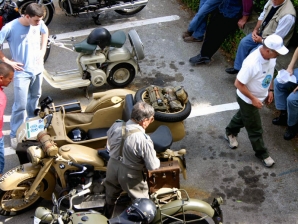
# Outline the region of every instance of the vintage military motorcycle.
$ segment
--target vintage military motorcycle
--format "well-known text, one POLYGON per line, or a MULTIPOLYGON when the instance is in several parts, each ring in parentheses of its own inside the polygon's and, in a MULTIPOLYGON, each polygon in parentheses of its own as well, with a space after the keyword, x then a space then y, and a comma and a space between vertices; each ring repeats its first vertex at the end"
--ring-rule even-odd
POLYGON ((62 90, 82 87, 86 87, 86 95, 88 99, 87 87, 91 85, 98 87, 107 83, 113 87, 120 88, 124 88, 132 82, 135 76, 140 70, 138 61, 144 59, 144 54, 143 45, 138 34, 135 30, 131 30, 128 32, 128 36, 132 49, 131 51, 124 45, 126 41, 126 34, 122 31, 117 31, 112 34, 107 30, 103 28, 95 28, 86 39, 79 43, 72 44, 73 49, 66 47, 68 43, 56 42, 54 37, 49 39, 51 44, 79 53, 76 60, 77 65, 77 69, 62 71, 58 71, 54 73, 48 72, 45 70, 43 74, 45 79, 52 87, 61 89, 62 90))
MULTIPOLYGON (((18 145, 16 151, 22 164, 4 174, 0 180, 0 199, 1 203, 0 214, 5 215, 13 215, 21 212, 38 202, 40 198, 44 198, 49 199, 57 183, 61 188, 60 193, 66 192, 70 190, 78 187, 82 184, 92 188, 93 196, 76 208, 87 208, 91 204, 95 207, 101 207, 103 202, 100 198, 101 186, 101 181, 106 169, 106 153, 104 150, 107 138, 107 130, 118 118, 126 122, 130 117, 134 102, 133 96, 134 92, 130 90, 120 89, 116 89, 94 94, 94 99, 87 107, 84 112, 74 112, 71 104, 66 104, 58 106, 52 105, 50 108, 51 99, 47 98, 41 102, 41 108, 39 112, 39 119, 32 119, 17 131, 17 136, 21 141, 18 145), (88 137, 86 140, 81 134, 80 139, 67 135, 77 128, 84 130, 88 137), (34 132, 45 121, 44 131, 38 132, 34 142, 26 134, 34 132), (20 153, 20 146, 27 149, 29 163, 24 163, 21 161, 26 155, 20 153), (31 121, 37 122, 30 126, 31 121)), ((173 136, 178 140, 184 137, 185 133, 183 121, 172 122, 154 121, 151 125, 150 136, 154 143, 154 147, 160 160, 176 160, 185 179, 186 177, 186 168, 184 156, 187 150, 183 149, 176 151, 171 150, 170 147, 173 141, 173 136)), ((189 100, 186 104, 190 105, 189 100)), ((184 104, 183 108, 187 108, 184 104)))
POLYGON ((157 224, 162 223, 166 224, 173 223, 191 223, 204 224, 208 223, 207 218, 212 219, 215 224, 219 224, 223 223, 223 217, 220 205, 224 201, 220 198, 214 199, 211 205, 205 202, 196 199, 190 198, 185 190, 181 189, 163 188, 152 194, 150 199, 137 199, 119 215, 108 220, 107 218, 100 213, 92 210, 82 212, 78 211, 75 212, 72 206, 77 199, 83 195, 87 194, 91 191, 88 188, 80 191, 71 190, 69 194, 63 196, 57 200, 55 194, 52 195, 52 200, 54 205, 52 211, 44 207, 38 207, 35 212, 34 219, 34 224, 44 223, 74 224, 78 224, 83 222, 87 224, 92 224, 99 223, 103 224, 107 223, 112 224, 132 224, 153 223, 157 224), (69 198, 69 207, 67 211, 63 211, 59 208, 63 200, 69 198), (163 199, 168 198, 164 203, 159 202, 163 199), (205 215, 204 218, 196 214, 205 215))
MULTIPOLYGON (((98 0, 59 0, 59 4, 60 8, 64 11, 67 16, 78 16, 84 13, 91 13, 95 12, 98 14, 92 18, 97 25, 100 25, 99 16, 100 14, 111 11, 114 11, 119 14, 124 15, 132 15, 137 13, 141 11, 147 4, 149 0, 102 0, 104 1, 98 0)), ((55 7, 52 0, 17 0, 17 4, 19 8, 21 13, 24 14, 26 7, 31 3, 35 2, 44 5, 44 20, 47 26, 52 21, 55 10, 55 7)))

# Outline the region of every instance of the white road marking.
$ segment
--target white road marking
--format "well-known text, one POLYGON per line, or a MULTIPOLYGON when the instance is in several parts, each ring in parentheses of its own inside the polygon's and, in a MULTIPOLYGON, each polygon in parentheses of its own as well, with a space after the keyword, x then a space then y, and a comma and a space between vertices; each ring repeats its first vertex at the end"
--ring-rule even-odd
MULTIPOLYGON (((149 19, 139 20, 137 21, 127 22, 120 24, 116 24, 103 27, 110 31, 121 30, 121 29, 132 28, 136 27, 141 26, 159 23, 175 21, 175 20, 179 20, 181 18, 177 15, 172 15, 170 16, 160 17, 149 19)), ((90 29, 81 30, 67 33, 59 34, 56 35, 56 40, 67 39, 73 37, 85 36, 89 34, 94 28, 90 28, 90 29)), ((8 49, 8 44, 6 43, 3 44, 3 49, 8 49)))
MULTIPOLYGON (((239 106, 237 102, 233 102, 235 103, 230 103, 212 106, 208 106, 200 105, 192 106, 192 110, 191 113, 187 119, 195 117, 207 115, 217 113, 231 110, 235 110, 239 109, 239 106)), ((15 154, 15 150, 10 147, 6 147, 8 148, 5 148, 5 156, 8 155, 15 154)), ((5 135, 9 136, 10 130, 3 130, 3 135, 5 135)), ((6 116, 5 114, 6 119, 5 122, 9 122, 10 118, 10 116, 6 116)))
POLYGON ((239 106, 237 102, 233 102, 235 103, 230 103, 218 105, 212 106, 203 107, 198 105, 199 106, 192 106, 192 109, 191 114, 187 117, 190 118, 200 116, 207 115, 220 112, 232 110, 236 110, 239 109, 239 106))

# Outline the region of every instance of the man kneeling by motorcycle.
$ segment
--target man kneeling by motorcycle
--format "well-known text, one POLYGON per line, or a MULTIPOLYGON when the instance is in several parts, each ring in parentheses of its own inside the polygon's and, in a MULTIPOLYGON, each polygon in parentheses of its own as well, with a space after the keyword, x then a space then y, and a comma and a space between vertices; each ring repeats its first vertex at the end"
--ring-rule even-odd
POLYGON ((131 115, 131 119, 127 123, 120 121, 116 121, 107 132, 107 146, 110 157, 107 167, 106 178, 104 182, 104 185, 106 189, 106 204, 104 210, 105 215, 108 219, 112 216, 116 200, 120 195, 123 190, 127 193, 131 200, 138 198, 149 198, 148 187, 145 176, 143 172, 144 166, 149 170, 153 170, 160 167, 160 161, 156 156, 156 152, 154 149, 153 143, 149 136, 145 134, 145 130, 154 119, 154 108, 141 100, 134 105, 131 115))

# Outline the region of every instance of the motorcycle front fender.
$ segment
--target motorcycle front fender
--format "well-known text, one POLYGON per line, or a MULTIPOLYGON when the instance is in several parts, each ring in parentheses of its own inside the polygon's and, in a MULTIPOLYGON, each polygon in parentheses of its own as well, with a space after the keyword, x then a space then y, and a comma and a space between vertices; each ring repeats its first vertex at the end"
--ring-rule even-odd
MULTIPOLYGON (((27 163, 22 165, 21 165, 14 168, 5 173, 0 179, 0 189, 3 191, 7 191, 16 189, 21 182, 27 179, 33 178, 37 176, 40 170, 41 166, 37 165, 38 166, 33 166, 32 163, 27 163)), ((41 197, 42 197, 48 200, 51 200, 51 195, 55 188, 56 183, 56 179, 53 173, 48 171, 44 178, 47 182, 47 187, 43 193, 42 191, 41 197)))
POLYGON ((203 201, 196 199, 191 198, 187 201, 183 200, 175 200, 168 203, 162 206, 157 209, 157 213, 152 223, 161 223, 161 216, 164 220, 167 217, 161 214, 163 214, 171 216, 180 213, 188 211, 192 211, 202 213, 208 215, 212 219, 215 213, 215 212, 211 205, 203 201), (183 211, 182 209, 183 206, 183 211))

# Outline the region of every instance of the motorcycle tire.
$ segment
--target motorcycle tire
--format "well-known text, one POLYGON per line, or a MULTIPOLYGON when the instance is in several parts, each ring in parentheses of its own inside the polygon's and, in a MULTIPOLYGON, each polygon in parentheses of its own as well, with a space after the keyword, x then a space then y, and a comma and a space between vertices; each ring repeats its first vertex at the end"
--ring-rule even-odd
MULTIPOLYGON (((182 110, 177 112, 172 113, 166 112, 155 111, 154 119, 159 121, 170 122, 175 122, 182 121, 188 117, 191 112, 191 103, 188 101, 184 106, 182 110)), ((145 87, 140 89, 136 92, 134 100, 135 102, 142 101, 146 102, 146 103, 150 104, 148 92, 146 90, 147 87, 145 87)))
POLYGON ((33 193, 27 202, 26 203, 23 199, 24 197, 24 193, 28 191, 33 182, 34 182, 35 178, 28 178, 19 183, 18 186, 22 186, 26 188, 22 190, 12 189, 14 190, 4 191, 0 190, 0 215, 7 216, 14 216, 22 213, 34 207, 36 207, 36 204, 40 202, 43 199, 40 197, 40 193, 46 189, 47 189, 48 185, 47 181, 45 180, 41 181, 40 185, 36 188, 38 193, 33 193), (9 205, 10 202, 13 205, 9 205), (13 192, 14 196, 11 195, 13 192))
POLYGON ((46 49, 46 51, 44 57, 44 64, 46 62, 49 56, 51 49, 51 45, 48 45, 46 49))
MULTIPOLYGON (((51 4, 47 4, 49 5, 44 5, 44 15, 43 20, 46 25, 49 25, 53 18, 54 11, 53 7, 55 7, 51 4)), ((32 0, 26 0, 21 2, 19 1, 17 2, 18 8, 21 15, 25 14, 25 10, 28 5, 32 3, 36 3, 38 1, 32 0)), ((48 1, 44 1, 45 4, 49 2, 48 1)))
POLYGON ((125 87, 130 84, 133 80, 136 72, 134 66, 128 63, 119 63, 112 68, 107 79, 108 84, 112 86, 117 88, 121 88, 125 87))
POLYGON ((145 6, 140 6, 138 7, 134 7, 123 9, 115 10, 115 12, 121 15, 133 15, 141 11, 145 6))
MULTIPOLYGON (((194 214, 187 214, 189 213, 185 214, 185 221, 191 221, 193 220, 202 218, 201 216, 194 214)), ((181 221, 176 220, 172 218, 168 218, 167 220, 162 223, 165 224, 179 224, 177 223, 181 224, 181 221)), ((209 222, 205 219, 202 220, 194 222, 192 223, 201 224, 208 224, 209 222)), ((179 214, 177 215, 173 215, 173 217, 183 220, 183 214, 179 214)))

